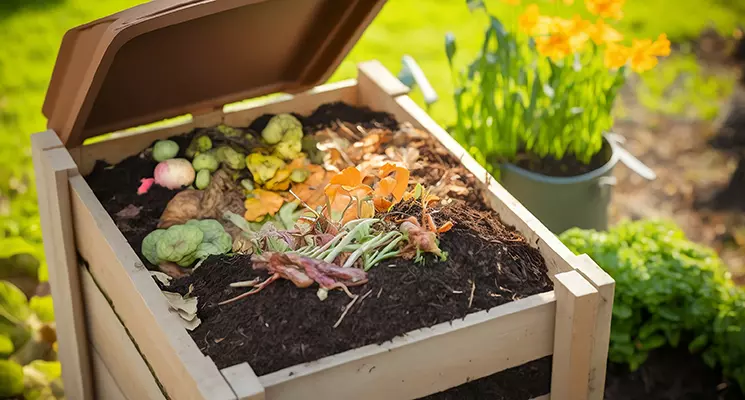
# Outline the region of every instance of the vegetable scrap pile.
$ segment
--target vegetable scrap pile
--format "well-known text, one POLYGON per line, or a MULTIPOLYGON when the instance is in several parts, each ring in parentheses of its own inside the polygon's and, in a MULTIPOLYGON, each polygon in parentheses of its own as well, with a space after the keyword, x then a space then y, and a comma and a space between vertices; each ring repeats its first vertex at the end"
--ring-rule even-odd
POLYGON ((553 288, 542 257, 519 234, 504 226, 490 209, 474 178, 450 153, 424 132, 405 125, 392 124, 389 116, 337 103, 323 106, 308 117, 284 114, 259 117, 249 128, 218 126, 156 142, 152 147, 113 166, 101 165, 86 179, 131 244, 138 250, 197 342, 220 367, 248 360, 259 374, 364 345, 390 339, 405 332, 443 322, 553 288), (277 340, 302 346, 283 355, 261 352, 277 340), (120 183, 118 189, 111 186, 113 179, 120 183), (315 328, 303 329, 311 321, 315 328))

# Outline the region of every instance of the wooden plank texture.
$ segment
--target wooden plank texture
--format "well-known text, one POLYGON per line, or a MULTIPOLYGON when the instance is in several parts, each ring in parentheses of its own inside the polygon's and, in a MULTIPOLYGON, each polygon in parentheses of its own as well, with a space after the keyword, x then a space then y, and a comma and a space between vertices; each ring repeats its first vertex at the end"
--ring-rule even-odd
POLYGON ((231 126, 248 126, 258 117, 265 114, 273 114, 289 112, 306 115, 312 112, 322 104, 341 101, 354 105, 357 101, 357 80, 346 80, 338 82, 320 86, 308 91, 294 95, 284 95, 259 101, 253 101, 248 103, 225 106, 226 113, 224 119, 224 123, 231 126))
MULTIPOLYGON (((100 355, 93 349, 92 352, 93 375, 95 379, 95 398, 99 400, 144 400, 148 398, 134 398, 125 396, 121 388, 117 383, 113 375, 108 369, 100 355)), ((129 383, 129 386, 136 386, 139 382, 134 381, 129 383)))
POLYGON ((170 126, 153 129, 142 129, 116 135, 115 137, 74 149, 79 155, 76 160, 82 175, 86 175, 91 172, 97 160, 103 160, 112 164, 117 163, 130 156, 138 153, 150 146, 154 141, 189 132, 199 126, 209 126, 224 123, 231 126, 246 127, 256 118, 264 114, 273 114, 285 112, 293 112, 303 114, 308 114, 324 103, 343 101, 354 105, 357 100, 356 80, 347 80, 317 87, 307 92, 294 95, 286 95, 246 104, 238 104, 226 106, 224 114, 220 111, 197 116, 190 120, 182 121, 170 126))
POLYGON ((239 400, 265 400, 265 390, 255 373, 248 363, 244 362, 221 370, 221 372, 232 388, 239 400))
POLYGON ((79 280, 72 222, 68 178, 78 174, 76 164, 51 130, 37 135, 32 139, 38 196, 45 252, 48 267, 50 288, 53 297, 59 347, 58 355, 62 366, 62 376, 68 397, 78 399, 94 399, 84 313, 79 280))
POLYGON ((115 311, 137 344, 141 353, 152 367, 158 380, 172 399, 208 399, 212 400, 235 399, 235 395, 212 361, 203 355, 181 324, 176 313, 170 311, 167 302, 150 275, 82 177, 71 177, 73 217, 78 251, 89 266, 89 270, 102 292, 111 300, 115 311))
POLYGON ((576 271, 570 271, 556 275, 555 285, 556 301, 556 322, 552 371, 551 394, 555 400, 585 400, 589 398, 589 387, 590 369, 596 316, 599 299, 598 291, 576 271))
POLYGON ((120 389, 130 399, 147 399, 156 400, 165 398, 151 372, 109 303, 99 289, 93 278, 87 270, 83 268, 80 270, 83 291, 85 298, 85 306, 88 323, 88 333, 93 349, 106 365, 120 389))
POLYGON ((604 393, 609 345, 613 304, 615 288, 615 281, 604 271, 587 255, 583 254, 577 257, 573 264, 578 272, 584 276, 597 290, 599 294, 599 301, 597 309, 592 347, 591 367, 589 381, 589 400, 600 400, 604 399, 604 393))
POLYGON ((309 363, 288 368, 259 378, 266 391, 266 397, 273 400, 286 399, 411 399, 438 392, 551 354, 553 347, 554 318, 556 307, 553 291, 506 304, 493 309, 472 314, 462 319, 411 332, 381 345, 370 345, 309 363))

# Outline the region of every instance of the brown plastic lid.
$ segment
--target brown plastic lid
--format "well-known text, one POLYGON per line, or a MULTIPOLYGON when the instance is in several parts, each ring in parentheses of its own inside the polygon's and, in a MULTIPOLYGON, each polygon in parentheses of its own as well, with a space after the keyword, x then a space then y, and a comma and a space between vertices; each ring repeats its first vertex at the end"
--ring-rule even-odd
POLYGON ((64 37, 43 108, 50 129, 54 129, 68 148, 80 145, 87 138, 176 116, 218 109, 228 103, 277 92, 294 93, 309 89, 328 79, 382 7, 386 0, 155 0, 70 30, 64 37))

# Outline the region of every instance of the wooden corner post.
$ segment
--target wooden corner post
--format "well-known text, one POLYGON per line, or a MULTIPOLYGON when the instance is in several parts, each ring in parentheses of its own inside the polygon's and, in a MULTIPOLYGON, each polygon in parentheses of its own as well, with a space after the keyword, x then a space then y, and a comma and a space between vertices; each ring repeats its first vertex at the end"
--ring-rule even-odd
POLYGON ((62 375, 67 398, 73 399, 90 400, 94 399, 84 311, 72 222, 70 199, 69 178, 78 174, 77 166, 53 130, 32 135, 33 160, 35 172, 45 254, 48 267, 50 287, 54 301, 54 308, 59 348, 58 356, 62 367, 62 375))
POLYGON ((584 254, 576 257, 574 264, 577 271, 591 284, 597 289, 599 296, 592 346, 591 366, 589 380, 589 400, 600 400, 604 399, 604 393, 611 327, 612 313, 615 289, 615 282, 611 276, 600 268, 588 255, 584 254))
POLYGON ((591 363, 594 336, 599 298, 599 292, 578 271, 570 271, 555 275, 555 293, 557 302, 551 384, 551 398, 557 400, 588 400, 590 395, 588 383, 590 379, 591 363))

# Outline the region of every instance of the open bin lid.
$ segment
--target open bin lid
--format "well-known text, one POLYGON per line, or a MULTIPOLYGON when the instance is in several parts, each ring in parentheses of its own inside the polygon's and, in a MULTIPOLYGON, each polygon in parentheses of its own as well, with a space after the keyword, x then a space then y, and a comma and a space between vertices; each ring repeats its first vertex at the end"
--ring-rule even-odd
POLYGON ((386 0, 155 0, 70 30, 64 36, 43 108, 48 124, 68 147, 78 146, 87 138, 176 116, 218 109, 228 103, 278 92, 295 93, 309 89, 327 80, 383 6, 386 0))

